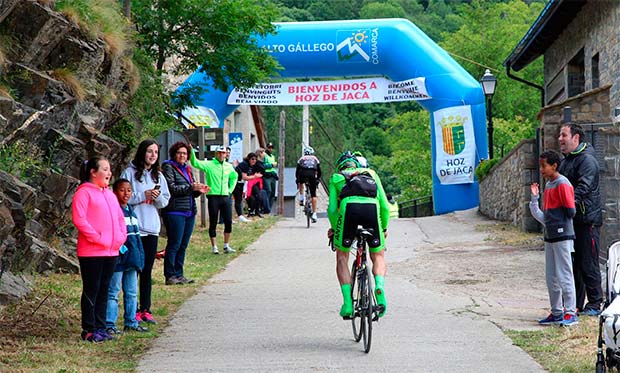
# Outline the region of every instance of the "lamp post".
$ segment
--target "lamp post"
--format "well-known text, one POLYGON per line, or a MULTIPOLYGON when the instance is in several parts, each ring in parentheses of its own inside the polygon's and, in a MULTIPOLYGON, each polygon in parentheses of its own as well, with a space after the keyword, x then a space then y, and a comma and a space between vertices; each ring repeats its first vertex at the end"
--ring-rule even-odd
POLYGON ((488 133, 489 155, 489 159, 493 159, 493 132, 492 109, 492 99, 495 92, 497 81, 496 77, 491 73, 489 69, 486 69, 485 73, 480 80, 486 100, 487 106, 487 123, 488 121, 487 129, 488 133))

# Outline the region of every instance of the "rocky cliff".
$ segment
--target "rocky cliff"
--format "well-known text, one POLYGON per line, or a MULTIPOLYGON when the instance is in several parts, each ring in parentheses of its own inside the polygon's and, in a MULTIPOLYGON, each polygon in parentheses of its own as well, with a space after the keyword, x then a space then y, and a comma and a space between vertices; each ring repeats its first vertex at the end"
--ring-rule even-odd
POLYGON ((75 254, 75 233, 71 220, 71 200, 76 187, 80 164, 93 155, 102 155, 110 160, 115 175, 119 174, 127 155, 127 147, 102 134, 125 114, 131 76, 131 57, 110 45, 103 36, 93 35, 51 8, 51 1, 17 0, 0 0, 0 306, 27 294, 30 286, 29 275, 57 271, 78 272, 78 266, 75 254), (3 171, 18 163, 22 166, 10 173, 3 171))

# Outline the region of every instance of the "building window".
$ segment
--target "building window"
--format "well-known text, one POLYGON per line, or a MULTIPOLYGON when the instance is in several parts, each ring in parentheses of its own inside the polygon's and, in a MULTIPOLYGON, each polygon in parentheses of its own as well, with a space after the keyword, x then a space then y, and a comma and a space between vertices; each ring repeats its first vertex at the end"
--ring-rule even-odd
POLYGON ((592 83, 592 89, 598 88, 600 86, 599 63, 599 53, 598 53, 593 56, 591 63, 592 83))
POLYGON ((584 52, 583 47, 568 64, 567 67, 567 76, 568 98, 579 94, 585 91, 585 75, 584 56, 584 52))

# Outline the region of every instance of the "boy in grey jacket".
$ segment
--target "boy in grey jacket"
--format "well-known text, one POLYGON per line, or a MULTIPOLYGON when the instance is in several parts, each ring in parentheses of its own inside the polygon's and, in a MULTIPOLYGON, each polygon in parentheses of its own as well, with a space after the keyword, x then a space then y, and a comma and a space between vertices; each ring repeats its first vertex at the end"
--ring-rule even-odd
POLYGON ((572 219, 576 213, 573 187, 565 176, 559 175, 560 154, 552 150, 542 152, 539 161, 540 174, 547 180, 544 193, 543 210, 539 209, 539 186, 536 182, 531 185, 531 193, 530 210, 534 218, 544 225, 545 256, 546 270, 546 281, 550 298, 551 312, 547 317, 538 322, 543 325, 559 324, 565 326, 575 325, 579 322, 576 313, 576 298, 572 266, 571 252, 573 248, 574 231, 572 219))

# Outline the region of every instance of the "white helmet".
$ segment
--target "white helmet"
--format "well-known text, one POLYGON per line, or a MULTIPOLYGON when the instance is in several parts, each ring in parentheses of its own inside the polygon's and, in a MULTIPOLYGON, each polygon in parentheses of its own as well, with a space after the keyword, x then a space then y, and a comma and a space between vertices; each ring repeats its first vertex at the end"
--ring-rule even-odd
POLYGON ((314 153, 314 149, 312 147, 308 146, 306 146, 303 151, 303 154, 306 155, 313 155, 314 153))
POLYGON ((368 161, 365 157, 361 156, 356 156, 357 159, 359 163, 361 168, 368 168, 369 166, 368 161))

